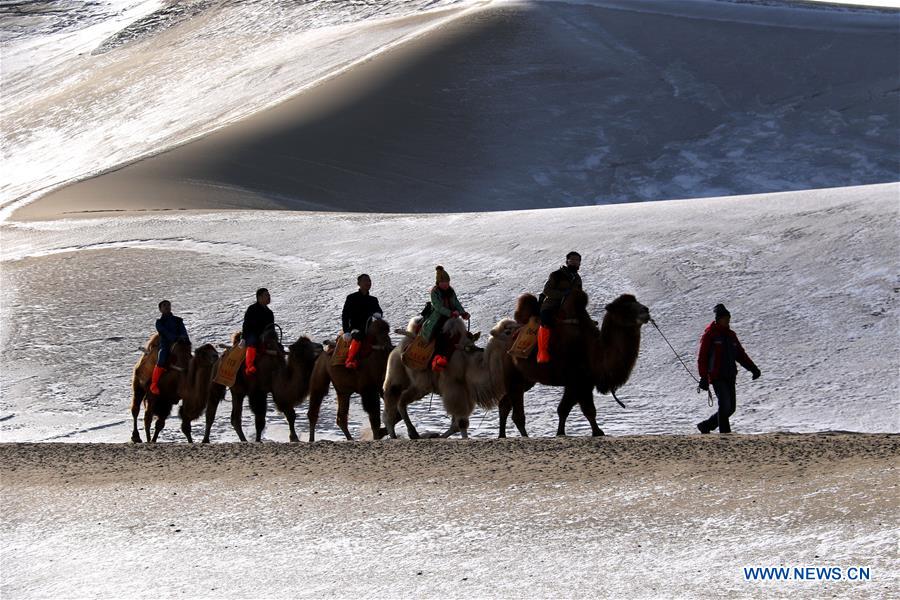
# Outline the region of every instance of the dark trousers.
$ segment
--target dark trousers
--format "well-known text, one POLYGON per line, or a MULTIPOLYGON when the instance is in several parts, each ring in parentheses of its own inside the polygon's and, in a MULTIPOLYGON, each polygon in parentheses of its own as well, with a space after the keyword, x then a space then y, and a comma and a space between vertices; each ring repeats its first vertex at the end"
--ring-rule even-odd
POLYGON ((729 418, 735 412, 736 406, 736 379, 721 379, 713 382, 713 388, 718 400, 718 411, 703 422, 709 430, 719 429, 720 433, 731 433, 729 418))
POLYGON ((160 345, 158 353, 157 366, 164 368, 168 366, 170 351, 170 347, 171 345, 163 341, 160 341, 160 345))
POLYGON ((441 316, 432 330, 432 336, 435 340, 435 344, 434 355, 441 355, 448 358, 452 350, 452 345, 450 340, 443 330, 445 325, 449 317, 441 316))
POLYGON ((540 312, 540 322, 541 326, 548 328, 553 328, 555 324, 555 316, 557 311, 557 307, 543 307, 540 312))

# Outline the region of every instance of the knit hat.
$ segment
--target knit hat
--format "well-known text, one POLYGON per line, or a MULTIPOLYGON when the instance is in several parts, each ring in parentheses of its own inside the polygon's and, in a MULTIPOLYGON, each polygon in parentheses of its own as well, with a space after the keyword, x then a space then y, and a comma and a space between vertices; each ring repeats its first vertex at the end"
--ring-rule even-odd
POLYGON ((724 317, 731 317, 730 313, 722 303, 715 305, 714 309, 715 319, 717 320, 724 317))
POLYGON ((438 265, 436 268, 436 285, 443 281, 450 282, 450 275, 446 272, 442 266, 438 265))

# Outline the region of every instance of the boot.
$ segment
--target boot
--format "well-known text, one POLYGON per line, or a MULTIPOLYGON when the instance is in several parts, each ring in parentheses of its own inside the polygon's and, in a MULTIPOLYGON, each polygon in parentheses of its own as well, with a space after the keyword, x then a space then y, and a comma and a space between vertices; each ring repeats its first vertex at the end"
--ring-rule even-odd
POLYGON ((550 362, 551 359, 549 349, 551 334, 551 329, 543 325, 539 327, 537 341, 538 349, 537 358, 537 362, 541 364, 550 362))
POLYGON ((444 371, 448 363, 448 359, 442 355, 435 355, 431 363, 431 367, 434 372, 440 372, 444 371))
POLYGON ((356 339, 352 339, 349 348, 347 358, 345 362, 345 367, 348 369, 358 369, 358 364, 356 358, 361 346, 361 342, 356 339))
POLYGON ((255 377, 256 373, 255 361, 257 352, 256 346, 247 346, 245 356, 245 375, 249 378, 255 377))
POLYGON ((166 369, 156 364, 152 373, 150 388, 150 392, 155 395, 160 395, 159 382, 160 378, 166 369))

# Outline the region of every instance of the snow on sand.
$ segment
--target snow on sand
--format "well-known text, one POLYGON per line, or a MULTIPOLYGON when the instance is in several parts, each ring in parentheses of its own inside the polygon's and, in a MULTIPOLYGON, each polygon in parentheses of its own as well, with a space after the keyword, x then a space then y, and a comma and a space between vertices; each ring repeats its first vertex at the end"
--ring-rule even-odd
POLYGON ((783 596, 817 598, 826 596, 890 598, 900 584, 896 539, 900 510, 896 471, 900 439, 897 435, 737 435, 727 436, 665 436, 592 439, 554 439, 238 445, 0 445, 2 477, 2 596, 11 598, 84 597, 224 598, 373 597, 660 597, 783 596), (871 582, 821 581, 761 582, 744 580, 743 566, 869 566, 871 582))

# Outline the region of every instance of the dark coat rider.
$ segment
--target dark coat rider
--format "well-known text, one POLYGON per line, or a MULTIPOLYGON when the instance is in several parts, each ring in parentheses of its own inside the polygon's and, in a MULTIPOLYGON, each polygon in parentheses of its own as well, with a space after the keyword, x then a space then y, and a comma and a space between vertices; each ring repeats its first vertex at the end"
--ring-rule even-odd
POLYGON ((549 350, 552 329, 555 323, 555 317, 563 302, 571 290, 582 290, 582 280, 578 273, 581 262, 581 255, 573 250, 566 255, 566 263, 557 270, 551 273, 540 297, 541 306, 540 313, 541 324, 538 333, 538 346, 537 363, 548 363, 551 358, 549 350))
POLYGON ((252 378, 256 373, 255 359, 258 351, 262 346, 262 335, 269 326, 274 324, 274 314, 268 307, 271 301, 269 291, 265 288, 259 288, 256 293, 256 302, 247 308, 242 325, 242 337, 241 344, 246 347, 245 362, 245 375, 252 378))
POLYGON ((162 316, 156 320, 155 327, 160 337, 159 349, 157 361, 151 376, 150 392, 156 395, 160 394, 159 385, 160 378, 168 366, 169 356, 172 345, 179 339, 190 341, 186 328, 182 319, 172 314, 170 301, 164 300, 157 304, 162 316))
POLYGON ((360 274, 357 279, 359 290, 347 296, 342 312, 342 324, 345 340, 350 341, 350 345, 345 363, 345 368, 354 369, 358 368, 357 356, 365 336, 370 319, 375 318, 381 319, 382 310, 376 297, 369 294, 372 284, 371 278, 366 274, 360 274))

